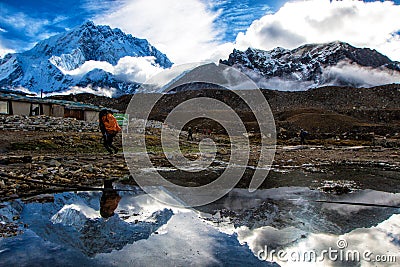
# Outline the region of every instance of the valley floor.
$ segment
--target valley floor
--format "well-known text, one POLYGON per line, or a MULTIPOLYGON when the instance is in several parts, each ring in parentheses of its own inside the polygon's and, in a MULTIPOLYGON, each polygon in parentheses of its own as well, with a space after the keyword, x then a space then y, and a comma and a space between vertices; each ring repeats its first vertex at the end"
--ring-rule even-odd
MULTIPOLYGON (((136 184, 126 164, 121 144, 121 134, 117 135, 116 142, 121 151, 115 155, 108 155, 101 142, 101 134, 97 132, 74 132, 64 133, 44 132, 2 131, 0 135, 0 199, 5 200, 35 195, 48 192, 89 190, 94 187, 101 187, 104 180, 114 179, 127 184, 136 184)), ((281 186, 303 185, 311 187, 320 185, 311 185, 316 180, 323 182, 339 172, 344 173, 340 179, 337 174, 335 180, 353 181, 352 175, 371 168, 378 170, 381 175, 393 177, 392 183, 388 182, 384 189, 389 192, 399 191, 398 184, 400 177, 400 150, 396 148, 386 148, 379 146, 343 146, 310 140, 311 145, 300 145, 296 143, 278 144, 273 162, 268 177, 260 187, 265 188, 271 188, 281 186)), ((164 170, 171 167, 157 145, 149 145, 148 151, 155 168, 160 168, 160 173, 164 171, 165 177, 176 184, 190 186, 197 186, 211 182, 223 171, 223 166, 229 161, 230 153, 229 146, 225 145, 217 148, 216 164, 211 164, 210 172, 203 175, 179 171, 171 169, 164 170)), ((198 147, 198 142, 203 136, 195 135, 195 141, 182 141, 186 158, 195 159, 199 156, 198 147)), ((364 179, 358 175, 357 182, 359 186, 369 188, 378 182, 379 176, 367 174, 364 179)), ((249 167, 237 187, 247 188, 253 170, 249 167)), ((255 166, 258 158, 257 152, 251 152, 248 166, 255 166)), ((216 135, 212 137, 218 143, 226 143, 226 137, 222 135, 216 135)), ((259 151, 258 144, 251 144, 251 151, 259 151)))

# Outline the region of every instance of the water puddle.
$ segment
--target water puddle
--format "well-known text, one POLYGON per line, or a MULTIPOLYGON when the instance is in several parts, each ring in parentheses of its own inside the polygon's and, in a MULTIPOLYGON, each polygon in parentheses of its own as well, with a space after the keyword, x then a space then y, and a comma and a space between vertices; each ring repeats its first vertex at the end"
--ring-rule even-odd
MULTIPOLYGON (((392 206, 400 206, 400 194, 359 187, 348 181, 334 182, 334 186, 351 187, 340 193, 323 189, 326 187, 284 186, 259 190, 251 194, 245 189, 235 189, 226 196, 212 204, 194 209, 178 208, 159 203, 137 187, 115 184, 114 188, 127 191, 81 192, 69 192, 4 203, 0 205, 0 223, 3 227, 9 227, 9 236, 0 238, 0 262, 2 266, 75 266, 79 265, 102 266, 145 266, 149 265, 176 266, 196 265, 203 266, 291 266, 297 262, 301 267, 306 263, 278 257, 270 251, 297 252, 291 256, 311 248, 320 257, 322 252, 330 248, 343 251, 347 249, 363 252, 367 250, 377 255, 397 255, 400 262, 400 209, 396 208, 314 202, 318 200, 364 203, 392 206)), ((325 257, 323 263, 316 261, 306 262, 312 266, 360 266, 360 261, 333 261, 325 257)), ((161 196, 169 194, 162 188, 157 188, 156 192, 161 196)), ((361 261, 362 266, 376 266, 374 262, 361 261)), ((333 182, 327 181, 324 186, 331 186, 333 182)))

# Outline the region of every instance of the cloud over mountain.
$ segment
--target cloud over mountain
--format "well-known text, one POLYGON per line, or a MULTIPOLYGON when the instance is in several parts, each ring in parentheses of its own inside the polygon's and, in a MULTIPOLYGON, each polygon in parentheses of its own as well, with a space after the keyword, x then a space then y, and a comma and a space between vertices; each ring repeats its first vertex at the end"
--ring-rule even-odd
POLYGON ((400 6, 390 1, 383 1, 369 2, 346 0, 340 1, 318 0, 309 0, 307 1, 300 1, 288 2, 276 13, 266 15, 258 20, 254 21, 247 31, 238 35, 236 41, 236 47, 240 49, 245 49, 252 47, 267 50, 273 49, 278 46, 292 49, 303 44, 312 43, 325 43, 340 40, 359 47, 368 47, 376 50, 388 56, 393 60, 400 60, 400 6))
POLYGON ((70 75, 76 78, 81 77, 90 72, 96 69, 100 69, 105 71, 114 75, 119 79, 126 82, 132 82, 143 83, 147 80, 152 76, 163 70, 163 68, 158 66, 155 62, 156 58, 151 56, 143 57, 139 57, 125 56, 119 60, 115 66, 111 64, 106 61, 98 61, 90 60, 85 62, 79 67, 70 71, 61 69, 64 74, 70 75))
POLYGON ((218 17, 218 12, 214 12, 210 10, 205 2, 200 0, 171 0, 167 1, 151 0, 140 0, 134 1, 122 0, 118 8, 105 15, 98 16, 94 21, 99 24, 105 24, 122 29, 125 33, 131 33, 137 36, 148 39, 152 43, 167 54, 174 63, 183 63, 199 61, 209 58, 213 52, 213 47, 220 45, 221 30, 217 28, 213 21, 218 17))

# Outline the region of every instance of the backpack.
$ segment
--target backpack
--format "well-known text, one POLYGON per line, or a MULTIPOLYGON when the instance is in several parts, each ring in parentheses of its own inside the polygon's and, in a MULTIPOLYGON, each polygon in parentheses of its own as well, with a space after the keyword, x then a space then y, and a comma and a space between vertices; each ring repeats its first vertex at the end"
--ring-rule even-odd
POLYGON ((115 117, 111 114, 109 113, 102 117, 102 121, 105 129, 108 134, 115 134, 122 130, 120 126, 119 126, 117 121, 115 117))

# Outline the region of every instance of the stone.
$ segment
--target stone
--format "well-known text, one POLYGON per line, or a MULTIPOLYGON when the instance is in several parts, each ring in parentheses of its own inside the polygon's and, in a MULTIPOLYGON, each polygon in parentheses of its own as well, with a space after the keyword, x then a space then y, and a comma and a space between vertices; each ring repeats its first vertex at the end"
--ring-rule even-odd
POLYGON ((93 165, 91 164, 87 164, 89 165, 85 165, 81 168, 85 169, 83 170, 88 172, 90 173, 93 173, 94 171, 93 165))
POLYGON ((49 166, 54 167, 60 167, 61 165, 62 164, 58 161, 53 159, 51 161, 50 159, 49 166))
POLYGON ((98 124, 94 122, 90 122, 75 120, 68 118, 51 117, 42 115, 40 116, 35 116, 27 117, 29 116, 11 115, 0 115, 1 128, 10 131, 33 131, 56 132, 98 132, 98 124))
POLYGON ((25 199, 25 202, 32 202, 45 203, 49 203, 54 202, 54 195, 48 194, 42 194, 40 195, 39 195, 31 197, 25 199))

